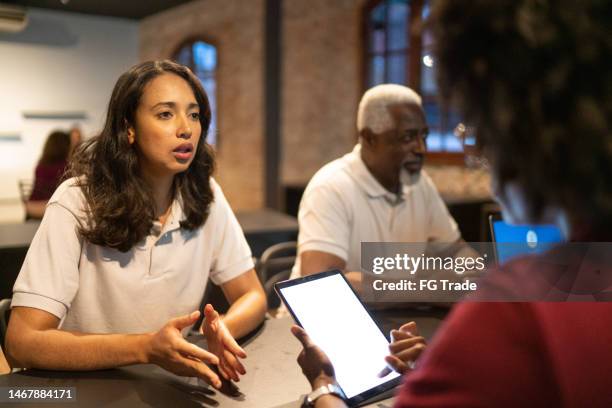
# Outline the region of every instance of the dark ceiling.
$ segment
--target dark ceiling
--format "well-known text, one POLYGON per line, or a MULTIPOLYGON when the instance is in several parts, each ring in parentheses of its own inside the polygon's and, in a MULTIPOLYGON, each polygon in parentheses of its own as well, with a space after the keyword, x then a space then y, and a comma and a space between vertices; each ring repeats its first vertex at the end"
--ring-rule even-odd
POLYGON ((138 20, 161 11, 165 10, 190 1, 192 0, 62 0, 31 0, 0 0, 0 3, 18 5, 28 7, 33 7, 66 11, 105 16, 119 17, 138 20))

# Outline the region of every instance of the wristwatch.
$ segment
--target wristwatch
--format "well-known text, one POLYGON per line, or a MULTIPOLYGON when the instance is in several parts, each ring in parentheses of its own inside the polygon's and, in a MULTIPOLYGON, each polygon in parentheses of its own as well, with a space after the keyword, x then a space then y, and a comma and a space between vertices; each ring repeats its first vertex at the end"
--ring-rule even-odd
POLYGON ((302 407, 314 407, 316 400, 320 397, 324 395, 331 394, 336 396, 343 400, 347 399, 346 398, 341 388, 335 384, 331 383, 327 385, 322 386, 317 389, 306 395, 303 402, 302 407))

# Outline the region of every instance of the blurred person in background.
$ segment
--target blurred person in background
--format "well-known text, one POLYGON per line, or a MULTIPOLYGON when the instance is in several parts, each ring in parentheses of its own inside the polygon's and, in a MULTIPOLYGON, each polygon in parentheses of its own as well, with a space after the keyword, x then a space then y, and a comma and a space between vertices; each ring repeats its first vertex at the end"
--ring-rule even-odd
POLYGON ((361 291, 365 281, 361 269, 361 242, 396 242, 413 243, 414 254, 421 254, 427 250, 441 256, 476 256, 475 252, 463 240, 457 224, 449 212, 432 180, 422 168, 427 154, 426 141, 429 130, 420 96, 410 88, 395 84, 382 84, 367 90, 360 101, 356 123, 360 139, 351 152, 325 165, 312 177, 301 198, 299 213, 298 255, 291 276, 295 278, 333 269, 342 270, 355 289, 361 291))
POLYGON ((31 193, 26 203, 26 219, 42 219, 47 203, 62 180, 73 146, 71 142, 71 137, 67 132, 56 130, 49 135, 44 145, 42 154, 37 164, 35 171, 35 177, 31 193))
POLYGON ((76 123, 70 130, 69 132, 71 144, 71 149, 70 156, 82 142, 83 140, 82 132, 80 128, 76 123))

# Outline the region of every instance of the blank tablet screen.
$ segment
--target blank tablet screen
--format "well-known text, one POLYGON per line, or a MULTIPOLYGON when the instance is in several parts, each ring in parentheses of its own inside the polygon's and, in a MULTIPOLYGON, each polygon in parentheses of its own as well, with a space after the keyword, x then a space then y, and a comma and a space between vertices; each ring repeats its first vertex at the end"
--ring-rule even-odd
POLYGON ((397 372, 392 372, 381 379, 377 375, 385 368, 386 364, 384 359, 389 353, 387 340, 340 273, 331 275, 285 287, 277 287, 288 306, 302 327, 307 331, 314 343, 321 347, 329 357, 335 367, 336 379, 348 398, 355 396, 400 376, 397 372))

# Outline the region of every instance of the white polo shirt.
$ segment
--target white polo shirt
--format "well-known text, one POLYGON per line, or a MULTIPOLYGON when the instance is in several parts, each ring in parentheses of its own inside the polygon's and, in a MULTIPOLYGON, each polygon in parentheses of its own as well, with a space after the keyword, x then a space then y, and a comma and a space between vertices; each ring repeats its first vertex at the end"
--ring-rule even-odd
POLYGON ((209 278, 216 284, 222 284, 250 270, 253 266, 250 250, 240 227, 218 184, 211 178, 214 198, 207 221, 198 230, 188 231, 180 228, 179 222, 183 217, 180 199, 174 200, 169 216, 162 230, 159 222, 154 223, 151 234, 127 252, 92 244, 84 240, 77 231, 79 223, 84 221, 85 200, 81 188, 75 185, 76 179, 69 179, 60 185, 50 200, 42 222, 31 244, 13 290, 12 306, 26 306, 44 310, 62 319, 60 328, 88 333, 141 333, 159 330, 169 319, 186 314, 198 309, 209 278))
POLYGON ((357 144, 353 151, 321 168, 313 177, 306 188, 300 204, 299 215, 298 258, 292 272, 292 278, 300 275, 300 254, 311 250, 322 251, 336 256, 346 261, 346 271, 361 271, 361 242, 401 242, 422 243, 424 251, 428 242, 453 243, 461 237, 457 226, 428 175, 423 170, 418 182, 413 185, 408 185, 408 175, 403 169, 401 177, 402 181, 401 194, 397 195, 386 190, 374 177, 367 168, 361 158, 361 145, 357 144))

